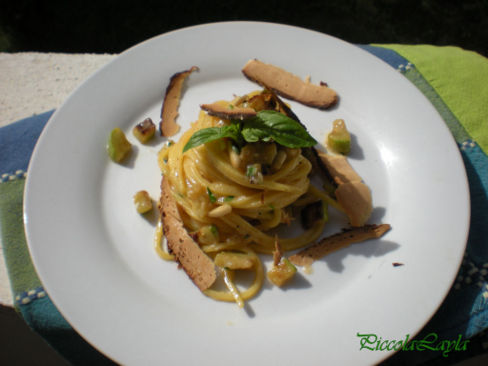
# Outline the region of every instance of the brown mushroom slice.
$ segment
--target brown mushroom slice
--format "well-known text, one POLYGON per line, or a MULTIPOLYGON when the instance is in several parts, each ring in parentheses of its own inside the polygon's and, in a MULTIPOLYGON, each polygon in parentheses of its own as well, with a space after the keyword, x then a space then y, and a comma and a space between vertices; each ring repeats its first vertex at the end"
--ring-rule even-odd
POLYGON ((372 211, 372 201, 371 192, 368 186, 361 182, 350 182, 348 183, 340 184, 335 191, 335 195, 338 202, 348 217, 350 222, 351 226, 358 227, 363 226, 367 221, 371 215, 372 211))
POLYGON ((314 261, 319 259, 340 249, 347 247, 352 244, 365 241, 371 239, 379 238, 382 236, 391 228, 389 224, 382 224, 378 225, 368 225, 360 227, 348 229, 341 232, 325 238, 289 257, 289 259, 294 265, 303 266, 311 265, 314 261))
POLYGON ((200 247, 189 235, 183 224, 174 198, 168 180, 163 177, 161 188, 161 203, 160 201, 161 218, 163 226, 163 232, 167 240, 169 250, 172 252, 187 274, 197 287, 202 291, 208 289, 216 281, 216 270, 213 262, 203 251, 200 247))
POLYGON ((178 117, 178 112, 183 84, 186 78, 194 71, 199 70, 198 67, 194 66, 189 69, 175 74, 170 78, 170 82, 166 90, 161 112, 161 120, 159 125, 161 136, 169 137, 174 135, 179 131, 180 127, 176 122, 176 118, 178 117))
POLYGON ((257 83, 262 86, 272 90, 282 96, 299 102, 305 105, 321 109, 326 109, 337 103, 338 97, 336 92, 323 83, 316 85, 305 81, 293 74, 274 65, 264 63, 258 60, 254 59, 248 61, 242 70, 243 74, 252 81, 257 83))
POLYGON ((324 205, 322 199, 311 203, 305 206, 301 211, 301 223, 303 228, 307 230, 313 227, 317 221, 324 220, 324 205))
POLYGON ((356 182, 360 182, 363 180, 351 166, 348 161, 346 157, 342 155, 338 155, 326 154, 320 151, 318 154, 320 158, 325 165, 332 176, 335 182, 340 185, 340 184, 356 182))
POLYGON ((210 104, 203 104, 199 107, 210 115, 218 117, 224 119, 237 119, 241 120, 252 117, 256 116, 256 112, 253 108, 235 106, 227 103, 225 104, 217 102, 210 104))
POLYGON ((264 89, 260 94, 253 95, 247 99, 246 104, 247 106, 252 108, 257 111, 266 110, 276 110, 282 113, 284 112, 279 108, 279 104, 277 100, 277 95, 272 91, 264 89))

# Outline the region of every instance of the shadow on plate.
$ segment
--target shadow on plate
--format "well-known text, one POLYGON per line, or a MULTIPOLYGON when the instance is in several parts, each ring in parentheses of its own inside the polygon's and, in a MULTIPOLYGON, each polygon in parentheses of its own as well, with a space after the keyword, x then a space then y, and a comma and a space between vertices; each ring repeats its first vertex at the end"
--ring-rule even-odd
POLYGON ((363 150, 358 142, 357 136, 355 134, 351 133, 350 132, 351 142, 351 149, 348 155, 347 156, 348 159, 359 160, 364 160, 364 154, 363 150))
POLYGON ((386 212, 386 208, 382 207, 374 207, 369 220, 368 221, 368 222, 373 223, 381 223, 382 220, 386 212))
POLYGON ((132 144, 132 149, 129 156, 126 159, 119 163, 117 164, 119 165, 126 168, 133 169, 135 165, 137 158, 137 154, 138 156, 139 149, 136 145, 132 144))
POLYGON ((149 212, 140 215, 149 223, 149 224, 155 228, 157 225, 159 221, 160 215, 158 208, 158 202, 157 202, 153 200, 152 199, 153 207, 149 212))
POLYGON ((375 257, 380 257, 399 248, 399 244, 389 241, 379 239, 381 240, 374 240, 353 244, 349 247, 345 248, 325 257, 320 260, 325 261, 330 270, 336 272, 342 272, 345 268, 343 261, 348 255, 364 256, 368 258, 375 257))

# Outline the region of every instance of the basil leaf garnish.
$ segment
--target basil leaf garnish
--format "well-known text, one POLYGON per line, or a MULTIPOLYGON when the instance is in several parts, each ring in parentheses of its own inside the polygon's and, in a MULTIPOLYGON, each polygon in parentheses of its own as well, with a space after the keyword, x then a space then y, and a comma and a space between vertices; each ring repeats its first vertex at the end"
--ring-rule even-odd
POLYGON ((311 136, 301 124, 290 118, 276 111, 268 110, 258 112, 256 117, 244 121, 242 131, 242 135, 247 142, 266 141, 264 142, 273 140, 281 145, 291 148, 310 147, 316 145, 317 141, 311 136))
POLYGON ((211 191, 209 187, 207 187, 207 193, 209 197, 209 199, 211 203, 215 203, 217 200, 217 199, 214 195, 212 191, 211 191))
POLYGON ((206 143, 226 137, 231 138, 239 143, 242 139, 239 124, 232 124, 227 126, 219 127, 214 127, 206 128, 196 131, 191 137, 186 144, 183 149, 183 153, 190 149, 206 143))
POLYGON ((192 135, 183 149, 183 153, 194 147, 222 138, 232 138, 238 145, 242 145, 243 141, 251 143, 261 141, 266 142, 273 141, 286 147, 293 148, 310 147, 316 145, 317 141, 312 137, 300 123, 276 111, 270 110, 265 110, 257 113, 255 117, 249 118, 242 121, 234 121, 229 125, 221 127, 212 127, 199 130, 192 135))
POLYGON ((252 118, 244 123, 243 127, 241 132, 243 137, 246 142, 255 142, 262 141, 267 142, 271 140, 272 130, 266 126, 262 120, 258 118, 252 118))

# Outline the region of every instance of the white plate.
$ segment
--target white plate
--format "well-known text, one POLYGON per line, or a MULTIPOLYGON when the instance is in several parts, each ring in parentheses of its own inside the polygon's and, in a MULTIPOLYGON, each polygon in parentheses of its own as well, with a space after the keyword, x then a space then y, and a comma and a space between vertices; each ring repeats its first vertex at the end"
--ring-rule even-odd
MULTIPOLYGON (((371 364, 387 357, 390 352, 361 350, 358 333, 373 333, 385 340, 400 340, 419 331, 437 309, 451 286, 463 255, 468 230, 469 198, 463 163, 450 133, 434 108, 408 80, 377 58, 352 45, 319 33, 282 25, 247 22, 230 22, 193 27, 159 36, 126 51, 80 86, 52 117, 41 136, 30 165, 25 194, 25 224, 30 251, 41 280, 54 303, 77 331, 102 352, 122 364, 260 364, 371 364), (159 259, 153 249, 154 222, 136 214, 131 197, 136 190, 147 189, 157 200, 160 178, 155 156, 163 142, 146 147, 137 143, 128 131, 147 116, 158 122, 162 97, 171 74, 197 64, 202 71, 190 75, 178 118, 183 131, 197 116, 200 104, 255 90, 257 86, 243 78, 240 69, 250 57, 280 66, 303 77, 310 75, 313 82, 325 81, 340 94, 340 106, 326 112, 290 103, 318 141, 322 142, 334 119, 344 118, 355 139, 351 162, 372 189, 375 208, 372 221, 390 223, 393 229, 383 238, 350 247, 314 264, 313 274, 301 274, 296 285, 284 290, 267 286, 244 312, 233 304, 216 302, 202 295, 177 266, 159 259), (136 155, 126 167, 112 163, 105 153, 106 135, 116 126, 122 126, 135 146, 136 155), (392 262, 402 262, 405 266, 393 267, 392 262)), ((346 221, 336 214, 339 223, 328 228, 330 234, 346 221)))

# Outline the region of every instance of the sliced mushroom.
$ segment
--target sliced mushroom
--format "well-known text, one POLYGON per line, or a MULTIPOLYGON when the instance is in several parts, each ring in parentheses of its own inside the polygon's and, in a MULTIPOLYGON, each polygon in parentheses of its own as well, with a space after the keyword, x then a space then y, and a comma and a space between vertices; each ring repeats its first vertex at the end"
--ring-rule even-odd
POLYGON ((175 74, 170 78, 170 82, 166 90, 161 113, 161 120, 159 125, 161 136, 169 137, 174 135, 178 132, 180 128, 176 121, 178 115, 178 111, 183 84, 186 78, 194 71, 200 70, 195 65, 189 69, 175 74))
POLYGON ((207 289, 216 281, 216 270, 213 262, 203 251, 200 247, 189 235, 187 231, 184 227, 174 198, 168 180, 163 178, 161 186, 161 203, 160 201, 161 218, 163 226, 163 232, 167 240, 169 249, 175 256, 177 260, 194 283, 202 292, 207 289))
POLYGON ((325 238, 291 256, 289 259, 293 264, 301 266, 306 266, 311 264, 315 261, 340 249, 347 247, 352 244, 383 236, 390 228, 390 224, 381 224, 379 225, 368 225, 360 227, 348 229, 341 232, 325 238))
POLYGON ((320 158, 325 165, 332 176, 335 182, 340 185, 346 183, 361 182, 362 178, 354 170, 349 163, 346 157, 342 155, 338 155, 326 154, 320 151, 318 154, 320 158))
POLYGON ((356 227, 363 226, 367 221, 371 215, 372 211, 372 201, 371 192, 368 186, 361 182, 350 182, 348 183, 340 184, 335 191, 335 195, 339 203, 348 217, 351 225, 356 227))
POLYGON ((252 117, 256 116, 256 112, 253 108, 235 106, 231 104, 224 104, 218 102, 210 104, 203 104, 199 107, 210 115, 225 119, 237 119, 241 120, 252 117))
POLYGON ((268 110, 276 110, 281 112, 278 107, 276 99, 276 95, 274 92, 264 89, 261 93, 251 96, 247 101, 247 106, 252 108, 257 111, 268 110))
POLYGON ((262 86, 272 90, 282 96, 299 102, 305 105, 321 109, 326 109, 337 103, 338 99, 337 93, 332 89, 322 83, 318 85, 306 82, 295 75, 276 66, 253 59, 248 61, 242 70, 246 77, 262 86))
POLYGON ((335 196, 335 191, 337 187, 337 183, 334 180, 331 173, 320 157, 318 152, 315 147, 306 148, 302 149, 304 155, 311 163, 313 167, 313 171, 317 173, 320 177, 324 184, 324 188, 331 196, 335 196))

